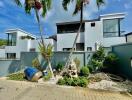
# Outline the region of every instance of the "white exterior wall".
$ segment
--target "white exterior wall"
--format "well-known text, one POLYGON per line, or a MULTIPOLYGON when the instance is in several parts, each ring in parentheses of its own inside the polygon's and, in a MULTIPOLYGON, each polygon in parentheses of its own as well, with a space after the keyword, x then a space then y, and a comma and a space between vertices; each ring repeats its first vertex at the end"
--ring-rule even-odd
POLYGON ((106 47, 110 47, 110 46, 119 44, 126 43, 126 38, 124 37, 111 37, 109 38, 104 38, 103 41, 103 46, 106 47))
POLYGON ((0 60, 2 58, 6 58, 5 51, 5 49, 0 49, 0 60))
POLYGON ((131 35, 127 35, 127 42, 132 42, 132 33, 131 35))
MULTIPOLYGON (((63 51, 63 48, 72 48, 75 38, 77 34, 78 33, 64 33, 62 34, 57 34, 57 51, 63 51)), ((80 34, 78 38, 77 43, 84 43, 84 33, 83 32, 81 33, 80 34)))
POLYGON ((85 51, 87 51, 87 47, 92 47, 92 51, 95 51, 95 43, 97 43, 102 44, 103 40, 103 35, 102 22, 100 21, 95 21, 94 24, 95 22, 95 27, 91 27, 91 23, 94 23, 92 22, 86 22, 85 25, 85 51))

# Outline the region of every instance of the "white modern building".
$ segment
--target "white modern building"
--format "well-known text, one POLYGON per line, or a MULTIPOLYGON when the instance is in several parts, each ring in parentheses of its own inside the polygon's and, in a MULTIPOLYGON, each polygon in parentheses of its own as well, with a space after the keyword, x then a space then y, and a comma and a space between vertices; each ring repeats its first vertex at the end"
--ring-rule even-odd
MULTIPOLYGON (((121 23, 125 16, 125 14, 123 13, 115 13, 117 14, 113 14, 101 15, 98 19, 92 20, 84 20, 83 23, 81 30, 81 32, 77 41, 75 49, 77 51, 95 51, 97 48, 97 44, 101 45, 107 48, 111 46, 112 45, 120 44, 122 43, 126 43, 126 41, 125 36, 122 36, 123 31, 124 32, 121 27, 121 23)), ((73 45, 73 43, 75 39, 77 32, 78 29, 80 24, 79 21, 75 21, 73 22, 67 22, 57 23, 57 51, 67 51, 71 49, 73 45)))
POLYGON ((126 42, 128 43, 132 42, 132 32, 131 32, 127 34, 125 34, 126 38, 126 42))
MULTIPOLYGON (((37 39, 37 37, 31 34, 20 29, 9 29, 11 30, 7 30, 6 33, 8 35, 8 39, 7 39, 8 41, 7 46, 4 47, 6 48, 0 49, 0 58, 13 59, 17 59, 15 58, 19 59, 21 55, 21 52, 39 52, 39 47, 38 49, 39 44, 38 44, 40 41, 40 39, 37 39)), ((56 45, 56 44, 55 40, 51 38, 46 38, 48 39, 44 39, 44 42, 47 44, 56 45)), ((53 50, 55 49, 54 47, 53 50)))
MULTIPOLYGON (((75 51, 93 51, 97 50, 98 45, 101 45, 105 47, 105 48, 109 48, 110 46, 119 44, 126 43, 126 39, 124 35, 122 35, 124 31, 121 27, 122 22, 125 17, 125 14, 123 13, 115 13, 117 14, 113 14, 101 15, 98 19, 92 20, 84 20, 81 28, 81 32, 78 39, 75 47, 75 51)), ((6 48, 4 49, 0 49, 0 58, 9 58, 7 59, 17 58, 19 59, 21 55, 21 52, 37 52, 39 51, 38 46, 38 41, 40 41, 37 37, 20 29, 9 29, 11 30, 7 30, 6 33, 8 36, 8 45, 4 47, 6 48)), ((57 23, 57 34, 50 37, 44 40, 46 44, 52 44, 54 48, 53 47, 53 51, 67 51, 71 50, 74 41, 77 34, 78 29, 80 25, 80 22, 78 21, 74 21, 72 22, 67 22, 57 23)))

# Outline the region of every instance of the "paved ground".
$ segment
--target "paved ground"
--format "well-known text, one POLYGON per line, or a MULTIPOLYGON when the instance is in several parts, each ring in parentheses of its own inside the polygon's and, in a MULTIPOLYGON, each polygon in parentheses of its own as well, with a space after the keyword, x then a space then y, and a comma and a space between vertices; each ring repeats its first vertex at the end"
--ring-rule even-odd
POLYGON ((131 97, 124 94, 122 94, 115 92, 111 92, 97 91, 86 89, 81 88, 65 87, 58 86, 54 85, 42 84, 33 83, 25 82, 20 82, 12 81, 0 80, 0 100, 132 100, 132 98, 131 97))

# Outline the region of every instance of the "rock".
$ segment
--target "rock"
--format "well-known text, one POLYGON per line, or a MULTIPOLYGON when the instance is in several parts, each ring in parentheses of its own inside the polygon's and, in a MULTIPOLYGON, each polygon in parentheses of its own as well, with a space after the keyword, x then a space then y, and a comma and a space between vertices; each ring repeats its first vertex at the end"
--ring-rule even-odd
POLYGON ((104 73, 97 73, 95 74, 90 74, 89 77, 90 80, 95 80, 95 82, 101 80, 99 81, 104 80, 111 81, 110 77, 106 74, 104 73), (96 79, 97 79, 97 80, 96 81, 96 79))
POLYGON ((77 72, 77 68, 75 62, 72 60, 68 66, 68 73, 70 77, 78 77, 77 72))
POLYGON ((108 90, 113 91, 126 91, 126 90, 122 88, 118 88, 117 85, 118 84, 112 81, 103 80, 99 82, 90 83, 88 86, 89 88, 94 89, 108 90))

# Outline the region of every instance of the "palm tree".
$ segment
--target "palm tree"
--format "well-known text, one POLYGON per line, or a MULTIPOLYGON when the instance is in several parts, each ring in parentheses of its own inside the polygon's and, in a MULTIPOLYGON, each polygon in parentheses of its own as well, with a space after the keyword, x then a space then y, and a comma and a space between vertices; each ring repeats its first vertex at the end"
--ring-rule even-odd
MULTIPOLYGON (((90 0, 63 0, 62 5, 65 11, 66 10, 67 12, 68 8, 68 4, 74 1, 76 2, 75 7, 75 11, 74 9, 73 15, 77 15, 75 14, 79 13, 80 10, 80 24, 79 28, 77 32, 77 34, 74 41, 71 52, 70 53, 67 61, 65 65, 66 68, 71 60, 71 57, 74 50, 74 48, 76 44, 78 37, 80 33, 81 28, 83 23, 83 11, 84 5, 85 7, 88 3, 89 5, 90 0)), ((97 3, 98 9, 103 3, 104 5, 104 0, 96 0, 96 5, 97 3)))
MULTIPOLYGON (((44 43, 43 32, 40 20, 39 10, 42 8, 42 12, 41 14, 44 18, 49 10, 50 10, 51 6, 51 1, 53 0, 25 0, 25 12, 28 14, 30 14, 32 9, 34 9, 37 20, 39 27, 40 34, 41 38, 41 41, 39 43, 39 48, 42 55, 44 59, 48 62, 48 66, 52 74, 52 77, 54 77, 54 76, 51 66, 50 60, 52 52, 52 47, 49 43, 49 45, 47 45, 44 43)), ((22 0, 14 0, 15 2, 18 6, 22 6, 21 1, 22 0)))

